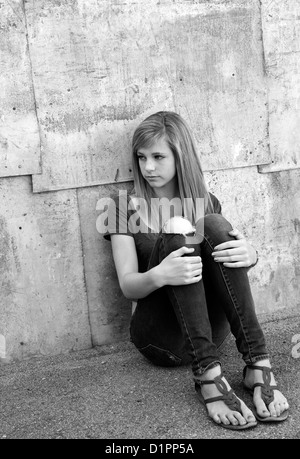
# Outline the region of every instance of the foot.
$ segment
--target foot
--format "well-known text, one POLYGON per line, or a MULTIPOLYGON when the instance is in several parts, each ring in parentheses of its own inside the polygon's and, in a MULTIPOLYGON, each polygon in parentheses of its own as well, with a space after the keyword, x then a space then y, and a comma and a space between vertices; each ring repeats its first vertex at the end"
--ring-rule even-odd
MULTIPOLYGON (((274 388, 274 399, 270 404, 266 405, 262 398, 262 388, 258 386, 254 388, 253 397, 253 402, 256 408, 257 413, 259 417, 266 418, 273 418, 280 417, 289 407, 287 400, 282 393, 278 390, 274 388)), ((247 367, 245 375, 244 382, 245 386, 249 388, 253 387, 254 384, 259 383, 263 383, 263 374, 261 370, 257 370, 247 367)), ((262 360, 255 363, 255 366, 259 366, 271 368, 270 360, 266 359, 267 360, 262 360)), ((273 374, 271 371, 271 378, 270 385, 277 385, 273 374)))
MULTIPOLYGON (((240 411, 233 410, 223 401, 208 402, 206 406, 209 416, 217 423, 226 426, 244 426, 250 423, 256 423, 256 419, 251 410, 247 407, 245 403, 237 397, 240 402, 240 411)), ((215 384, 205 384, 201 386, 201 393, 204 399, 205 400, 222 395, 220 391, 217 388, 215 384)), ((220 365, 207 370, 201 377, 202 381, 212 380, 221 374, 221 370, 220 365)), ((224 376, 222 380, 225 384, 228 390, 232 389, 224 376)))

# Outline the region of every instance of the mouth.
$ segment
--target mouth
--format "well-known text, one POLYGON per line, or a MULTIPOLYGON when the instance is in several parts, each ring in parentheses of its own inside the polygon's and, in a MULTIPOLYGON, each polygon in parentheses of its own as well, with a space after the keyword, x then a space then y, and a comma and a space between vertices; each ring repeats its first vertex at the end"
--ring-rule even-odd
POLYGON ((149 180, 158 178, 158 176, 145 176, 146 179, 149 180))

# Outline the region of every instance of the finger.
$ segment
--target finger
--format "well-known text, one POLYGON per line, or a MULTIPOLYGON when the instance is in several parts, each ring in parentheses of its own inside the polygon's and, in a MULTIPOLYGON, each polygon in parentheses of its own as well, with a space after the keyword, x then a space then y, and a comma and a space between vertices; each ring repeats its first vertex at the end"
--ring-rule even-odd
POLYGON ((192 276, 195 277, 201 276, 202 272, 202 269, 200 268, 198 269, 197 269, 193 271, 192 272, 192 276))
POLYGON ((190 284, 191 284, 199 282, 202 278, 202 273, 201 275, 195 276, 191 278, 188 282, 185 283, 190 284))
POLYGON ((200 256, 192 257, 191 255, 188 259, 190 263, 195 264, 199 264, 199 262, 202 266, 202 260, 200 256))
POLYGON ((218 245, 214 248, 214 252, 217 251, 226 249, 239 247, 243 245, 244 244, 240 241, 242 240, 230 240, 232 241, 227 241, 218 245))
POLYGON ((234 229, 228 233, 229 235, 233 236, 238 239, 245 239, 244 235, 238 230, 236 229, 234 229))
POLYGON ((217 262, 226 263, 241 262, 245 261, 245 257, 242 255, 237 255, 233 256, 220 257, 219 256, 214 258, 214 261, 217 262))
POLYGON ((172 257, 178 257, 182 256, 186 254, 192 253, 195 249, 193 248, 189 248, 184 246, 176 250, 171 253, 172 257))
POLYGON ((244 262, 235 262, 231 263, 223 263, 223 266, 230 268, 236 268, 247 267, 247 264, 244 262))
POLYGON ((214 257, 221 258, 219 257, 230 256, 241 255, 246 253, 246 251, 245 247, 237 247, 239 248, 234 248, 230 249, 217 251, 212 253, 212 256, 214 257))
POLYGON ((195 263, 194 265, 190 265, 190 272, 194 277, 195 273, 195 272, 199 271, 200 274, 202 271, 202 265, 198 264, 196 265, 195 263))

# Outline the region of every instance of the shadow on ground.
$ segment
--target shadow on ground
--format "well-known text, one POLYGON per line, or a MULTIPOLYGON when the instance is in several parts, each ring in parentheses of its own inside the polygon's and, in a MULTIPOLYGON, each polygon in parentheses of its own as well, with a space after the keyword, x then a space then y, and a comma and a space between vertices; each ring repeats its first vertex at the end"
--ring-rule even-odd
MULTIPOLYGON (((186 367, 174 368, 155 367, 146 361, 129 342, 53 357, 36 358, 26 361, 0 365, 0 438, 15 439, 95 438, 112 439, 201 439, 242 438, 282 439, 300 438, 300 351, 292 341, 293 337, 300 334, 300 310, 286 310, 259 316, 268 343, 277 380, 291 406, 289 420, 279 424, 259 424, 255 429, 241 432, 232 432, 219 427, 207 418, 204 407, 200 404, 195 394, 190 369, 186 367)), ((223 347, 220 353, 225 375, 238 395, 251 405, 251 397, 242 389, 241 380, 243 362, 237 353, 233 339, 229 339, 223 347)))

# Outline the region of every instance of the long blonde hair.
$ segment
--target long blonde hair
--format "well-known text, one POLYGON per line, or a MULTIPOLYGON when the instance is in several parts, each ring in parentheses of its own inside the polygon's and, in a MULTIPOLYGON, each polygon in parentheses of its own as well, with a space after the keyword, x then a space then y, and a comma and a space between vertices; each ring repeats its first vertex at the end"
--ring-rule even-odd
POLYGON ((147 117, 135 130, 132 141, 132 161, 135 189, 135 193, 137 197, 142 198, 150 205, 150 201, 154 194, 152 189, 143 176, 140 169, 137 153, 141 148, 148 148, 162 138, 166 140, 170 148, 174 155, 175 161, 180 198, 183 204, 185 198, 191 198, 194 203, 197 198, 204 198, 204 214, 213 213, 213 207, 211 199, 205 183, 202 169, 192 134, 187 124, 181 116, 175 112, 165 111, 161 111, 147 117))

